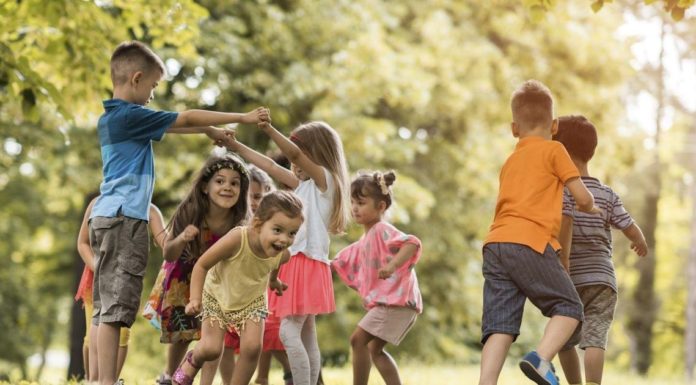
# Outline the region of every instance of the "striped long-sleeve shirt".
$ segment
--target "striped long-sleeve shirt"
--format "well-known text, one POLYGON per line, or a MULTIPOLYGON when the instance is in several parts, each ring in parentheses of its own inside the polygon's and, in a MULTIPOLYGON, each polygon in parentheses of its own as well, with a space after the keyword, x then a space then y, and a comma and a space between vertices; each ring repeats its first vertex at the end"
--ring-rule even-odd
POLYGON ((617 291, 616 277, 612 260, 612 243, 611 226, 623 231, 635 222, 625 209, 618 195, 609 187, 601 183, 598 179, 582 176, 582 180, 594 197, 596 206, 603 210, 601 215, 580 212, 576 209, 574 199, 566 188, 564 192, 563 207, 563 215, 573 217, 573 234, 570 258, 570 273, 572 280, 576 287, 592 285, 606 285, 617 291))

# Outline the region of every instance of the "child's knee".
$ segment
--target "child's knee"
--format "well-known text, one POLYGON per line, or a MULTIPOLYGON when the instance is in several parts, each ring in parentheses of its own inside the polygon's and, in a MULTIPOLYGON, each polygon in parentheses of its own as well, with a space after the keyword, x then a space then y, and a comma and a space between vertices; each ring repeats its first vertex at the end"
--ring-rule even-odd
POLYGON ((262 350, 262 346, 261 342, 253 341, 254 342, 249 342, 242 346, 240 350, 240 355, 243 355, 245 357, 253 357, 256 361, 260 355, 262 350))
POLYGON ((350 340, 351 347, 355 348, 356 347, 363 347, 367 345, 368 341, 365 337, 364 333, 361 333, 360 331, 356 331, 351 335, 350 340))
POLYGON ((222 345, 214 342, 205 341, 201 341, 196 347, 197 353, 197 357, 205 361, 212 361, 217 359, 221 355, 222 349, 222 345))

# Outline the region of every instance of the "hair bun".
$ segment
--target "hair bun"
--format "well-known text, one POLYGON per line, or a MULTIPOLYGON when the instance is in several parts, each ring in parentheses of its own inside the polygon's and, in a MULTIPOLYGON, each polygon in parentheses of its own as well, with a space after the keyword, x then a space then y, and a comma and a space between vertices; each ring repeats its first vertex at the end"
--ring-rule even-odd
POLYGON ((394 182, 396 178, 396 175, 394 171, 393 170, 389 170, 389 171, 382 173, 382 176, 386 185, 389 186, 393 185, 394 182))

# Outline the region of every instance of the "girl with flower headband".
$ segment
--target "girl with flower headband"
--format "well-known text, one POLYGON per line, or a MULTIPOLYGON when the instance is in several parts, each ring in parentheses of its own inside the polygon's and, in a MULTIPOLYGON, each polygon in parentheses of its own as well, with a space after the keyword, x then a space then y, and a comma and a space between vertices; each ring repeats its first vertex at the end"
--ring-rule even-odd
POLYGON ((364 234, 359 240, 340 251, 332 262, 332 267, 344 283, 359 293, 367 313, 358 324, 350 339, 352 351, 354 385, 367 385, 372 361, 387 385, 402 384, 394 359, 383 349, 387 343, 398 345, 414 324, 418 313, 422 313, 422 300, 414 267, 421 255, 421 242, 416 236, 404 234, 382 218, 392 202, 391 186, 396 178, 393 170, 385 173, 361 174, 351 183, 351 212, 355 221, 364 226, 364 234))
MULTIPOLYGON (((158 380, 159 385, 171 385, 171 376, 182 360, 190 342, 201 338, 201 322, 195 315, 186 314, 185 307, 189 299, 191 276, 195 263, 204 252, 229 231, 235 227, 246 223, 248 218, 248 196, 249 182, 248 171, 243 161, 233 154, 228 153, 221 155, 211 155, 196 176, 192 187, 177 208, 168 226, 169 231, 163 253, 165 260, 161 270, 162 278, 153 289, 149 304, 158 313, 161 332, 160 342, 169 344, 165 371, 158 380)), ((201 384, 212 384, 217 366, 217 360, 206 364, 202 373, 201 384)))
POLYGON ((258 125, 262 130, 267 133, 291 163, 291 171, 281 167, 271 159, 236 141, 229 142, 228 147, 272 176, 276 181, 293 189, 303 202, 305 221, 289 251, 294 257, 280 270, 279 277, 290 286, 283 296, 272 295, 269 300, 275 307, 277 316, 281 318, 280 335, 289 359, 294 385, 317 385, 320 369, 320 356, 315 325, 315 315, 335 312, 335 306, 331 273, 329 262, 329 233, 342 233, 348 221, 347 169, 341 140, 335 130, 325 122, 310 122, 299 126, 293 130, 289 139, 269 124, 258 125))
POLYGON ((181 385, 191 385, 196 374, 204 362, 216 361, 222 350, 225 331, 235 330, 240 336, 240 355, 231 380, 231 385, 248 385, 257 364, 262 347, 264 320, 268 316, 267 301, 267 288, 274 290, 280 295, 287 287, 277 276, 279 266, 291 258, 288 248, 292 243, 303 221, 302 203, 295 194, 285 191, 275 191, 264 196, 249 225, 234 228, 203 254, 195 264, 192 275, 190 300, 186 307, 186 314, 202 314, 202 337, 194 350, 187 353, 184 360, 172 377, 173 383, 181 385))

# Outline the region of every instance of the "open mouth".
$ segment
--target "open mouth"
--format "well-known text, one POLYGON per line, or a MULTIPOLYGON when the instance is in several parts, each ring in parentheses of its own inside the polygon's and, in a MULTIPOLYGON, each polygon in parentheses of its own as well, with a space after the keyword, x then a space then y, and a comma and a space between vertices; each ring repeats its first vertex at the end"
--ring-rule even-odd
POLYGON ((277 252, 279 252, 285 249, 285 246, 280 244, 275 244, 275 243, 271 245, 272 249, 276 251, 277 252))

